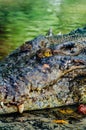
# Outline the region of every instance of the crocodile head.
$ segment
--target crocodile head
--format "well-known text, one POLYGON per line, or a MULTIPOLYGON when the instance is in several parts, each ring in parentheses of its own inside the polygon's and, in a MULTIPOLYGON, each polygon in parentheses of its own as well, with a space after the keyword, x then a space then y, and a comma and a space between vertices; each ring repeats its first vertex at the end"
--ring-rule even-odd
POLYGON ((17 49, 0 63, 0 114, 15 112, 19 111, 21 113, 25 110, 32 110, 39 109, 56 107, 65 105, 78 103, 83 102, 81 103, 86 103, 86 28, 82 28, 84 29, 79 29, 68 34, 59 36, 53 35, 48 37, 40 36, 29 42, 27 42, 19 48, 17 49))

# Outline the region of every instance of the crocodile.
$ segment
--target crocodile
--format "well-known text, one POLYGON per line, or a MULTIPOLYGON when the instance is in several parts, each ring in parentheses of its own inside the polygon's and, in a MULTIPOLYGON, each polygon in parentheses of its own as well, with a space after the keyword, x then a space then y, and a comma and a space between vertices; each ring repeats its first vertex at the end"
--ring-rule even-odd
POLYGON ((78 103, 79 104, 81 103, 86 104, 86 27, 82 28, 79 28, 67 34, 55 35, 56 34, 48 35, 40 35, 34 39, 26 42, 1 61, 0 62, 0 114, 5 114, 9 113, 18 112, 22 113, 23 111, 30 110, 34 110, 47 108, 51 108, 69 105, 78 103))

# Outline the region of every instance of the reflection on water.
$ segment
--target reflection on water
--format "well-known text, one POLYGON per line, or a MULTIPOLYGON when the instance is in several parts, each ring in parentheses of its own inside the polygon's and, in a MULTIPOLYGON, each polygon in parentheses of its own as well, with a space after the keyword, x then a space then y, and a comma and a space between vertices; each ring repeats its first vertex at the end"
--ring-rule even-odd
POLYGON ((51 27, 55 33, 57 33, 61 31, 62 33, 66 33, 72 30, 73 29, 84 26, 86 25, 86 10, 85 6, 86 4, 86 0, 71 0, 73 1, 65 0, 23 0, 16 0, 18 1, 10 0, 0 0, 0 58, 4 57, 5 56, 11 51, 17 47, 24 42, 24 41, 29 40, 40 34, 46 34, 47 30, 51 27))

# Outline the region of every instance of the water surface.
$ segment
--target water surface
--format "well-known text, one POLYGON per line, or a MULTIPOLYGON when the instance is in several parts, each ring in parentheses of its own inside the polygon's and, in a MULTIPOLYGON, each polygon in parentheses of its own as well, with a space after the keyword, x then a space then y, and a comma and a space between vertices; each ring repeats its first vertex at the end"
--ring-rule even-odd
POLYGON ((85 26, 86 24, 86 0, 0 0, 0 59, 4 57, 17 47, 19 46, 27 40, 29 40, 39 35, 40 34, 46 34, 47 30, 50 28, 52 28, 55 33, 60 33, 58 32, 67 33, 76 28, 85 26))

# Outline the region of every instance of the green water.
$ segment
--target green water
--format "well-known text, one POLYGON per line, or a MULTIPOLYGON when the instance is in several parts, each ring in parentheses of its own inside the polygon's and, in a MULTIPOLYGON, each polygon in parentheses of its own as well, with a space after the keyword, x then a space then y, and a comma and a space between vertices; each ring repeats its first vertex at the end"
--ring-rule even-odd
POLYGON ((86 0, 0 0, 0 59, 4 57, 17 47, 26 41, 26 40, 30 40, 40 34, 46 34, 47 30, 50 28, 52 28, 55 33, 60 33, 58 32, 67 33, 70 31, 79 27, 82 27, 86 25, 86 0))

